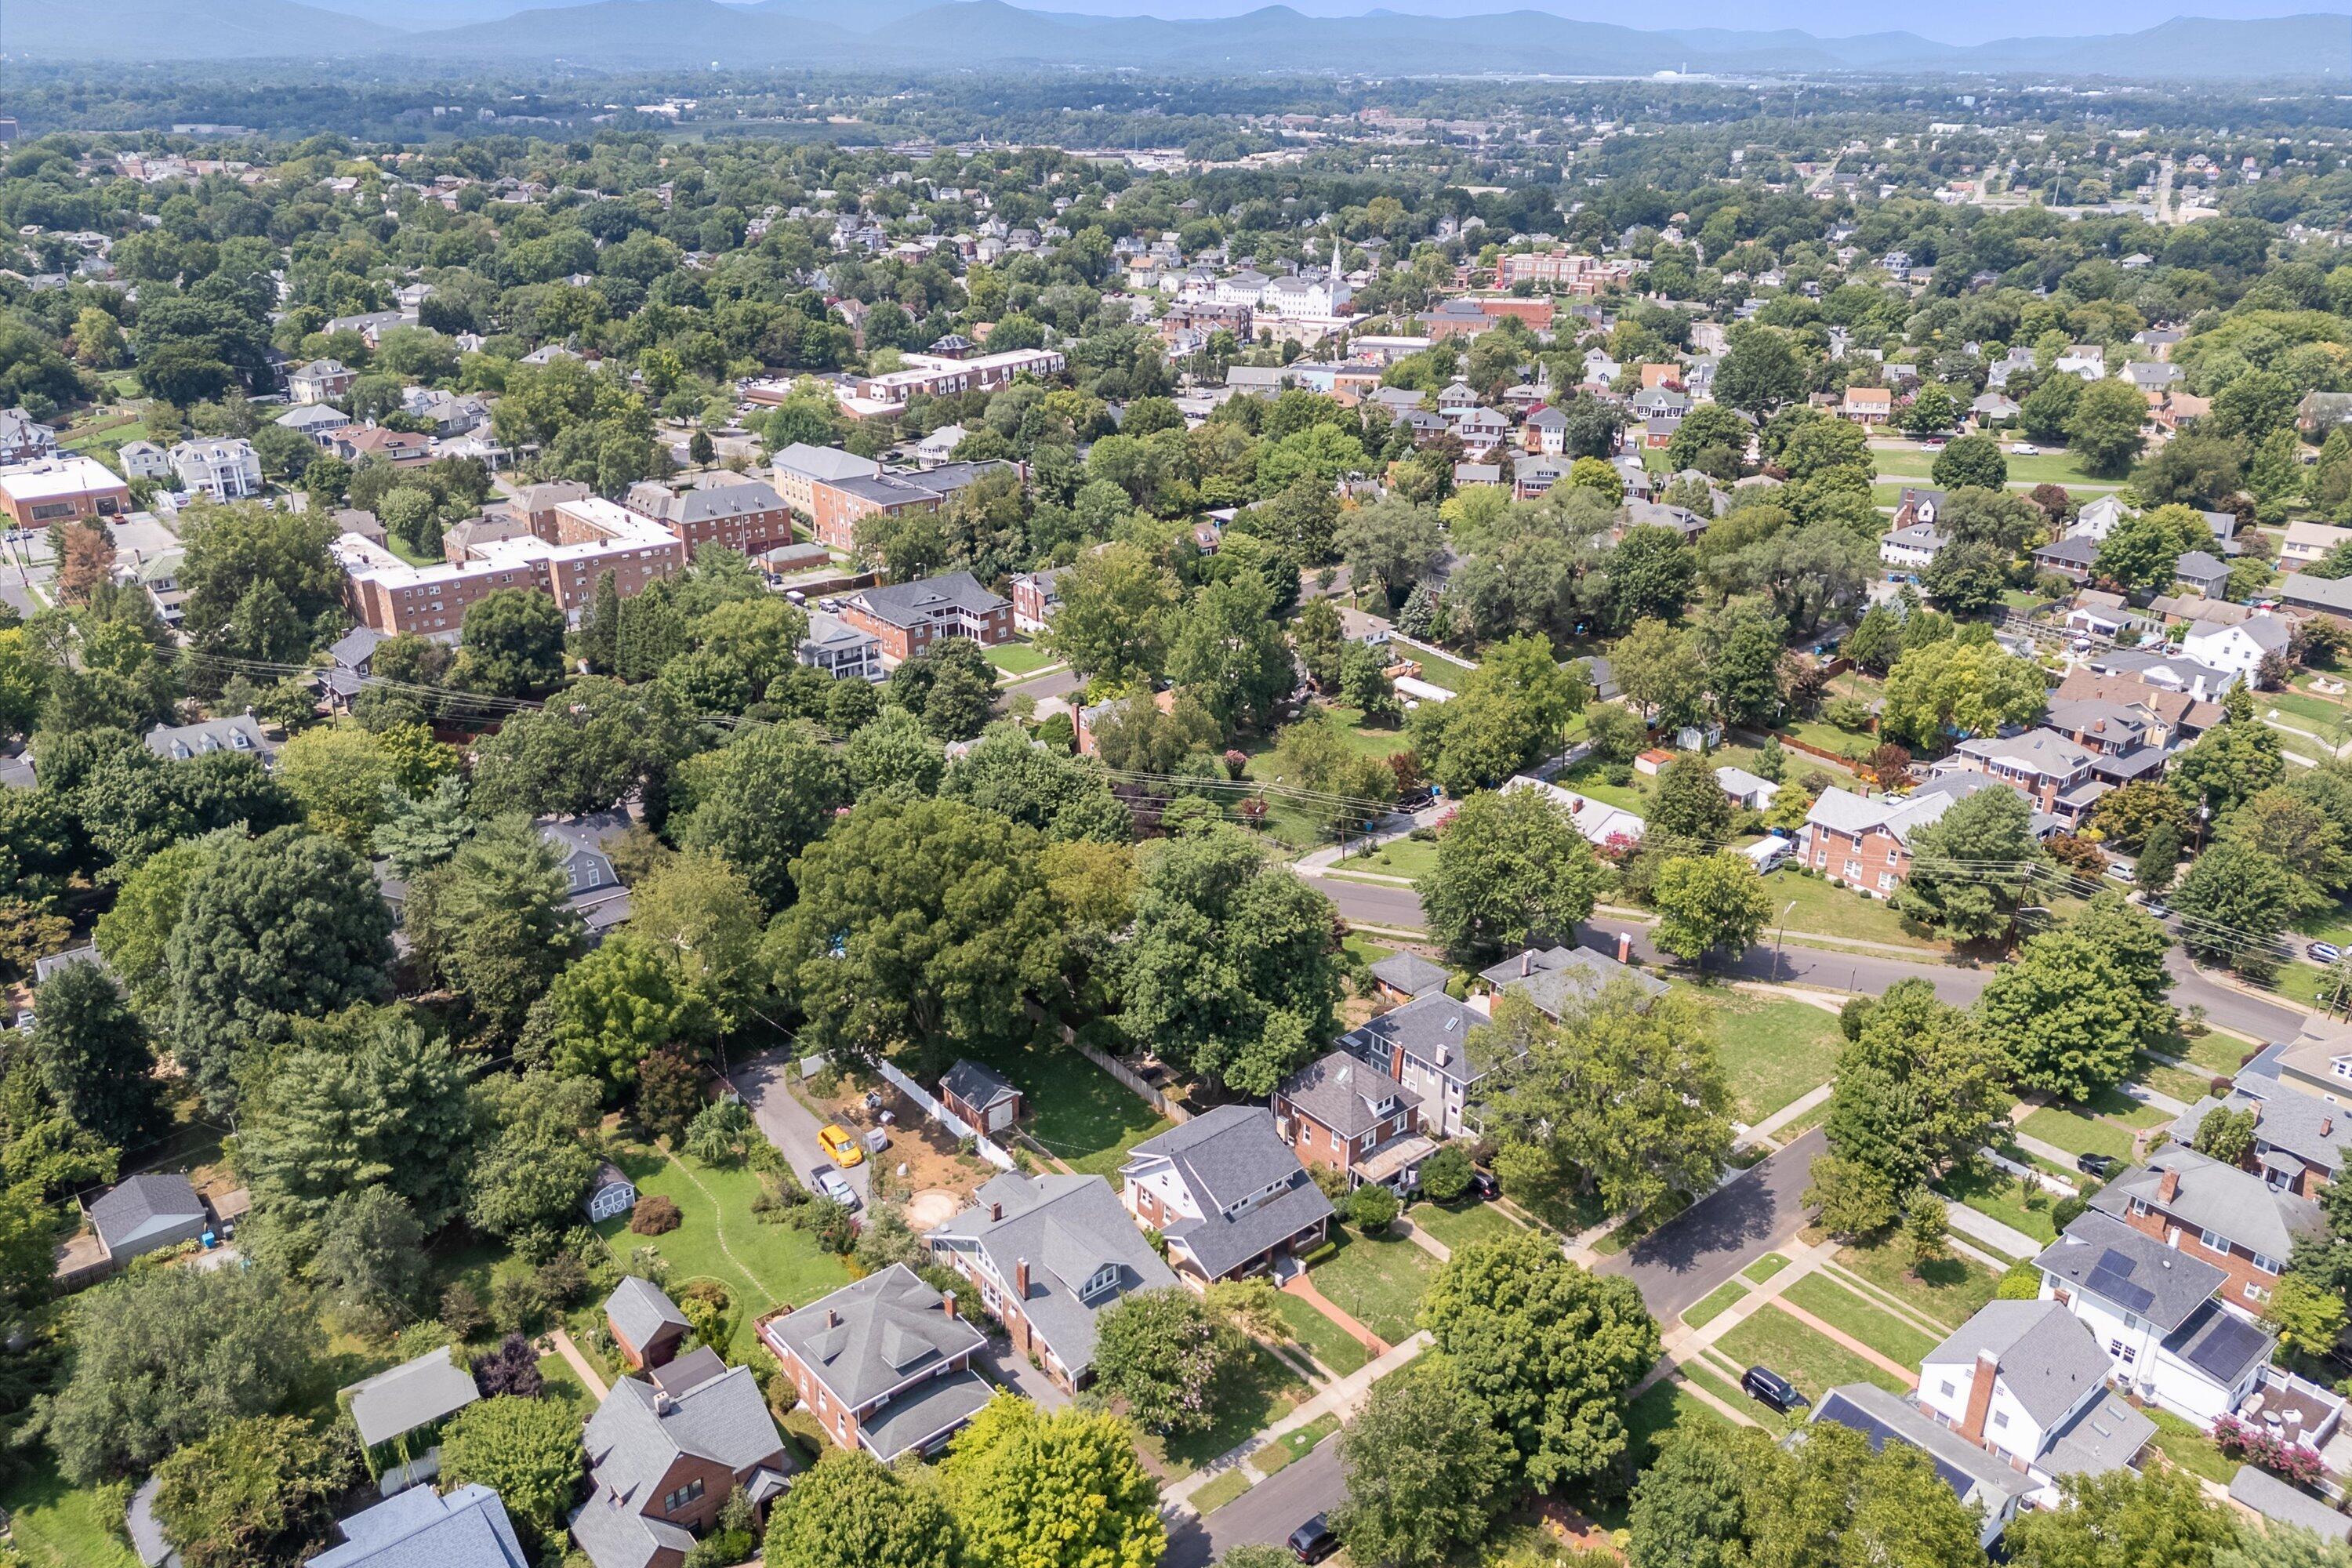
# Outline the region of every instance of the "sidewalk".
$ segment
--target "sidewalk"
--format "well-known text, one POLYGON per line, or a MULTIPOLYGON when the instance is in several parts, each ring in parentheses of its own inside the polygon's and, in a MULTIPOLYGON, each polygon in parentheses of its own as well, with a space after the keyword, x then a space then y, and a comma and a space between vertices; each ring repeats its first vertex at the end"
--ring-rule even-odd
POLYGON ((1772 1137, 1781 1127, 1800 1119, 1829 1100, 1834 1092, 1834 1082, 1822 1084, 1768 1117, 1762 1121, 1748 1129, 1743 1141, 1752 1141, 1772 1137))
POLYGON ((1230 1469, 1245 1467, 1249 1458, 1265 1447, 1330 1414, 1344 1421, 1360 1405, 1373 1384, 1417 1358, 1433 1342, 1428 1331, 1423 1331, 1374 1361, 1342 1378, 1249 1438, 1192 1474, 1161 1489, 1162 1507, 1189 1506, 1189 1498, 1208 1481, 1230 1469))
POLYGON ((1959 1201, 1947 1198, 1946 1202, 1951 1228, 1989 1246, 1997 1252, 2015 1259, 2031 1259, 2045 1249, 2043 1243, 2000 1221, 1980 1214, 1959 1201))

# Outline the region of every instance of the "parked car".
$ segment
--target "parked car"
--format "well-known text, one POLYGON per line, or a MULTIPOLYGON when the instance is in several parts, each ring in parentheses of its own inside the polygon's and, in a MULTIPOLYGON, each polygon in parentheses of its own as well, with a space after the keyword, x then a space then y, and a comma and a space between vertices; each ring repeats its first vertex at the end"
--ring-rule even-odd
POLYGON ((2021 441, 2012 443, 2009 449, 2011 455, 2020 456, 2038 456, 2041 450, 2036 444, 2021 441))
POLYGON ((1483 1199, 1493 1200, 1500 1195, 1499 1184, 1492 1173, 1485 1169, 1474 1167, 1471 1182, 1471 1190, 1483 1199))
POLYGON ((2114 1157, 2095 1152, 2084 1152, 2077 1157, 2076 1167, 2083 1173, 2104 1179, 2121 1167, 2122 1162, 2114 1157))
POLYGON ((2145 901, 2144 908, 2149 917, 2159 921, 2170 919, 2173 912, 2168 906, 2157 900, 2149 899, 2145 901))
POLYGON ((829 1123, 820 1129, 817 1139, 827 1155, 842 1167, 856 1166, 863 1162, 865 1154, 857 1141, 840 1125, 829 1123))
POLYGON ((1292 1531, 1287 1541, 1288 1548, 1300 1563, 1312 1564, 1320 1562, 1337 1552, 1340 1543, 1329 1527, 1326 1515, 1318 1513, 1292 1531))
POLYGON ((819 1167, 814 1173, 814 1182, 821 1195, 845 1207, 854 1209, 859 1205, 856 1192, 838 1170, 829 1167, 819 1167))
POLYGON ((2315 941, 2306 945, 2306 955, 2314 963, 2324 965, 2334 964, 2343 957, 2343 951, 2337 944, 2315 941))
POLYGON ((1785 1415, 1809 1402, 1800 1390, 1778 1373, 1759 1365, 1749 1367, 1741 1378, 1741 1388, 1751 1396, 1778 1413, 1785 1415))

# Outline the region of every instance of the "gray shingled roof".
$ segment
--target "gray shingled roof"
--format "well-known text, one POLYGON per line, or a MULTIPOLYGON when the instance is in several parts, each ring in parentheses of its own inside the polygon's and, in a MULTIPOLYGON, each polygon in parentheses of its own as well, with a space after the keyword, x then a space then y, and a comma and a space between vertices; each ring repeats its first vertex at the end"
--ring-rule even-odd
POLYGON ((1223 1106, 1135 1146, 1122 1168, 1123 1174, 1139 1172, 1165 1160, 1205 1211, 1200 1219, 1185 1218, 1161 1227, 1164 1237, 1188 1252, 1207 1276, 1215 1279, 1330 1217, 1334 1210, 1289 1146, 1279 1138, 1270 1110, 1258 1105, 1223 1106), (1282 1189, 1234 1213, 1226 1212, 1270 1188, 1282 1189))
POLYGON ((843 1404, 856 1410, 929 1370, 982 1345, 985 1336, 968 1319, 945 1312, 942 1295, 902 1264, 896 1264, 770 1322, 767 1332, 795 1353, 843 1404))
POLYGON ((89 1220, 110 1253, 118 1254, 180 1228, 204 1221, 205 1210, 201 1198, 185 1174, 149 1173, 131 1176, 89 1205, 89 1220))
POLYGON ((1547 1015, 1557 1019, 1570 1008, 1593 1002, 1613 983, 1625 979, 1649 997, 1664 994, 1669 986, 1663 981, 1617 961, 1614 957, 1588 948, 1554 946, 1549 949, 1528 951, 1484 970, 1480 978, 1501 992, 1525 996, 1547 1015))
POLYGON ((2275 1057, 2280 1047, 2273 1046, 2241 1070, 2231 1092, 2224 1099, 2203 1097, 2179 1118, 2170 1131, 2174 1142, 2191 1145, 2206 1115, 2216 1109, 2260 1110, 2255 1131, 2257 1147, 2283 1151, 2331 1174, 2346 1167, 2346 1148, 2352 1145, 2352 1112, 2284 1083, 2276 1076, 2275 1057))
POLYGON ((1465 1085, 1475 1081, 1496 1065, 1494 1045, 1486 1043, 1474 1058, 1466 1049, 1467 1037, 1488 1022, 1485 1016, 1441 993, 1429 994, 1379 1016, 1342 1036, 1337 1044, 1350 1053, 1386 1069, 1391 1060, 1391 1046, 1401 1047, 1406 1057, 1423 1064, 1451 1081, 1465 1085))
POLYGON ((2315 1531, 2326 1538, 2340 1542, 2352 1537, 2352 1519, 2318 1497, 2250 1465, 2242 1466, 2229 1485, 2230 1498, 2259 1513, 2269 1521, 2315 1531))
POLYGON ((777 1468, 792 1463, 751 1368, 739 1367, 673 1397, 635 1378, 620 1379, 585 1426, 584 1440, 593 1494, 572 1520, 574 1536, 601 1568, 644 1563, 646 1557, 623 1554, 610 1561, 598 1548, 602 1543, 634 1551, 635 1537, 683 1531, 636 1516, 649 1502, 659 1508, 656 1490, 678 1458, 688 1454, 719 1464, 740 1476, 764 1463, 777 1468), (637 1528, 632 1530, 613 1515, 630 1516, 637 1528))
POLYGON ((1339 1136, 1351 1140, 1372 1131, 1384 1118, 1373 1108, 1392 1099, 1402 1110, 1416 1110, 1422 1100, 1381 1068, 1337 1048, 1289 1076, 1278 1091, 1304 1114, 1339 1136))
POLYGON ((947 605, 973 614, 985 614, 1004 606, 1008 602, 981 586, 970 573, 958 572, 904 584, 884 584, 860 590, 856 599, 876 617, 895 626, 912 626, 928 622, 935 612, 947 605))
POLYGON ((604 1304, 605 1316, 633 1345, 643 1348, 666 1326, 690 1329, 691 1323, 661 1289, 643 1278, 625 1275, 604 1304))
POLYGON ((2046 1429, 2075 1406, 2086 1389, 2102 1386, 2112 1369, 2110 1361, 2087 1328, 2055 1300, 1997 1300, 1987 1304, 1925 1358, 1923 1363, 1958 1363, 1971 1368, 1983 1352, 1995 1356, 2000 1377, 2037 1426, 2046 1429))
POLYGON ((2315 1231, 2319 1226, 2319 1211, 2314 1200, 2272 1189, 2262 1178, 2181 1146, 2170 1145, 2152 1152, 2146 1166, 2125 1173, 2091 1198, 2093 1207, 2105 1213, 2122 1213, 2134 1197, 2160 1207, 2182 1223, 2218 1233, 2233 1243, 2284 1263, 2299 1236, 2315 1231), (2170 1200, 2159 1203, 2157 1194, 2165 1172, 2179 1173, 2179 1189, 2170 1200))
POLYGON ((1450 972, 1443 965, 1409 951, 1401 951, 1371 965, 1370 972, 1374 978, 1416 999, 1433 991, 1443 991, 1450 977, 1450 972))
POLYGON ((2156 1434, 2155 1423, 2113 1391, 2104 1391, 2059 1429, 2046 1435, 2039 1466, 2052 1475, 2097 1475, 2130 1465, 2156 1434))
POLYGON ((1017 1088, 993 1069, 967 1058, 960 1058, 940 1079, 941 1089, 973 1108, 984 1111, 994 1105, 1019 1094, 1017 1088))
POLYGON ((1068 1371, 1076 1375, 1091 1366, 1097 1313, 1135 1291, 1175 1285, 1177 1279, 1139 1232, 1107 1181, 1100 1176, 1004 1173, 980 1188, 975 1205, 950 1218, 932 1233, 933 1242, 966 1241, 984 1255, 992 1269, 1009 1288, 1023 1258, 1030 1264, 1030 1290, 1021 1308, 1068 1371), (1117 1265, 1117 1278, 1110 1287, 1089 1300, 1079 1299, 1080 1288, 1106 1265, 1117 1265), (1002 1205, 1003 1218, 990 1219, 991 1205, 1002 1205))
POLYGON ((2168 1247, 2103 1213, 2093 1211, 2078 1216, 2053 1244, 2034 1258, 2035 1267, 2075 1288, 2111 1302, 2169 1331, 2186 1322, 2228 1279, 2221 1268, 2168 1247))
POLYGON ((362 1443, 373 1447, 455 1413, 480 1398, 473 1375, 454 1363, 450 1348, 446 1346, 349 1386, 351 1414, 362 1443))
POLYGON ((429 1485, 414 1487, 339 1522, 345 1542, 310 1559, 311 1568, 525 1568, 528 1562, 499 1495, 488 1486, 477 1483, 456 1488, 441 1496, 429 1485))

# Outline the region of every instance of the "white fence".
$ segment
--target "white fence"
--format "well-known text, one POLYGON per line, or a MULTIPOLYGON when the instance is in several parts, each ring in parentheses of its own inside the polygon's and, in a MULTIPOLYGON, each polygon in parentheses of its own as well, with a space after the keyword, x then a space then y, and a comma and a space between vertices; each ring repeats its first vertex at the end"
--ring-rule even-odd
POLYGON ((929 1092, 896 1067, 886 1062, 877 1065, 880 1075, 959 1139, 972 1139, 979 1154, 1001 1170, 1011 1171, 1017 1167, 1009 1152, 951 1112, 929 1092))

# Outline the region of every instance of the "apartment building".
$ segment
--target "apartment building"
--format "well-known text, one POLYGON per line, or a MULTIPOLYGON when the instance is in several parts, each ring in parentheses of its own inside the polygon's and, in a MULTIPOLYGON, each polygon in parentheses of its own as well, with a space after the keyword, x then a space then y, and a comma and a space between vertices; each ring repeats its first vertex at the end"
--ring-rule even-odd
POLYGON ((879 585, 861 590, 845 601, 840 615, 844 623, 877 639, 885 663, 893 666, 949 638, 968 637, 986 647, 1004 642, 1012 637, 1012 603, 981 586, 969 573, 956 573, 906 584, 879 585))
POLYGON ((1523 282, 1572 296, 1589 298, 1631 281, 1632 265, 1622 260, 1611 261, 1558 247, 1546 251, 1507 254, 1498 258, 1496 275, 1496 287, 1507 290, 1523 282))
POLYGON ((837 398, 844 410, 857 417, 894 417, 905 412, 910 399, 918 395, 936 397, 1002 390, 1024 374, 1041 378, 1060 374, 1066 367, 1066 358, 1057 351, 1033 348, 961 359, 922 353, 905 353, 900 370, 856 378, 837 398))
MULTIPOLYGON (((1814 801, 1797 839, 1797 858, 1824 877, 1873 896, 1887 897, 1908 877, 1911 841, 1919 831, 1937 820, 1954 803, 1982 789, 2011 787, 1983 774, 1956 771, 1939 774, 1905 797, 1868 797, 1832 786, 1814 801)), ((2064 825, 2054 816, 2038 815, 2034 822, 2038 836, 2045 837, 2064 825)))
POLYGON ((880 463, 835 447, 823 447, 795 442, 776 454, 771 468, 772 482, 787 507, 805 518, 814 519, 816 513, 815 485, 854 479, 871 478, 882 472, 880 463))
POLYGON ((633 487, 626 497, 629 510, 659 522, 677 536, 689 556, 704 543, 718 543, 751 556, 794 542, 791 514, 784 498, 773 486, 759 479, 723 471, 698 475, 690 488, 680 489, 651 480, 633 487))
POLYGON ((360 622, 380 632, 449 636, 461 628, 467 606, 500 588, 528 588, 551 594, 573 625, 593 598, 599 576, 611 571, 624 598, 641 591, 648 583, 681 571, 688 559, 685 547, 670 529, 599 497, 558 502, 549 515, 549 537, 534 533, 473 542, 461 561, 415 567, 357 534, 344 533, 331 546, 346 572, 348 602, 360 622))

